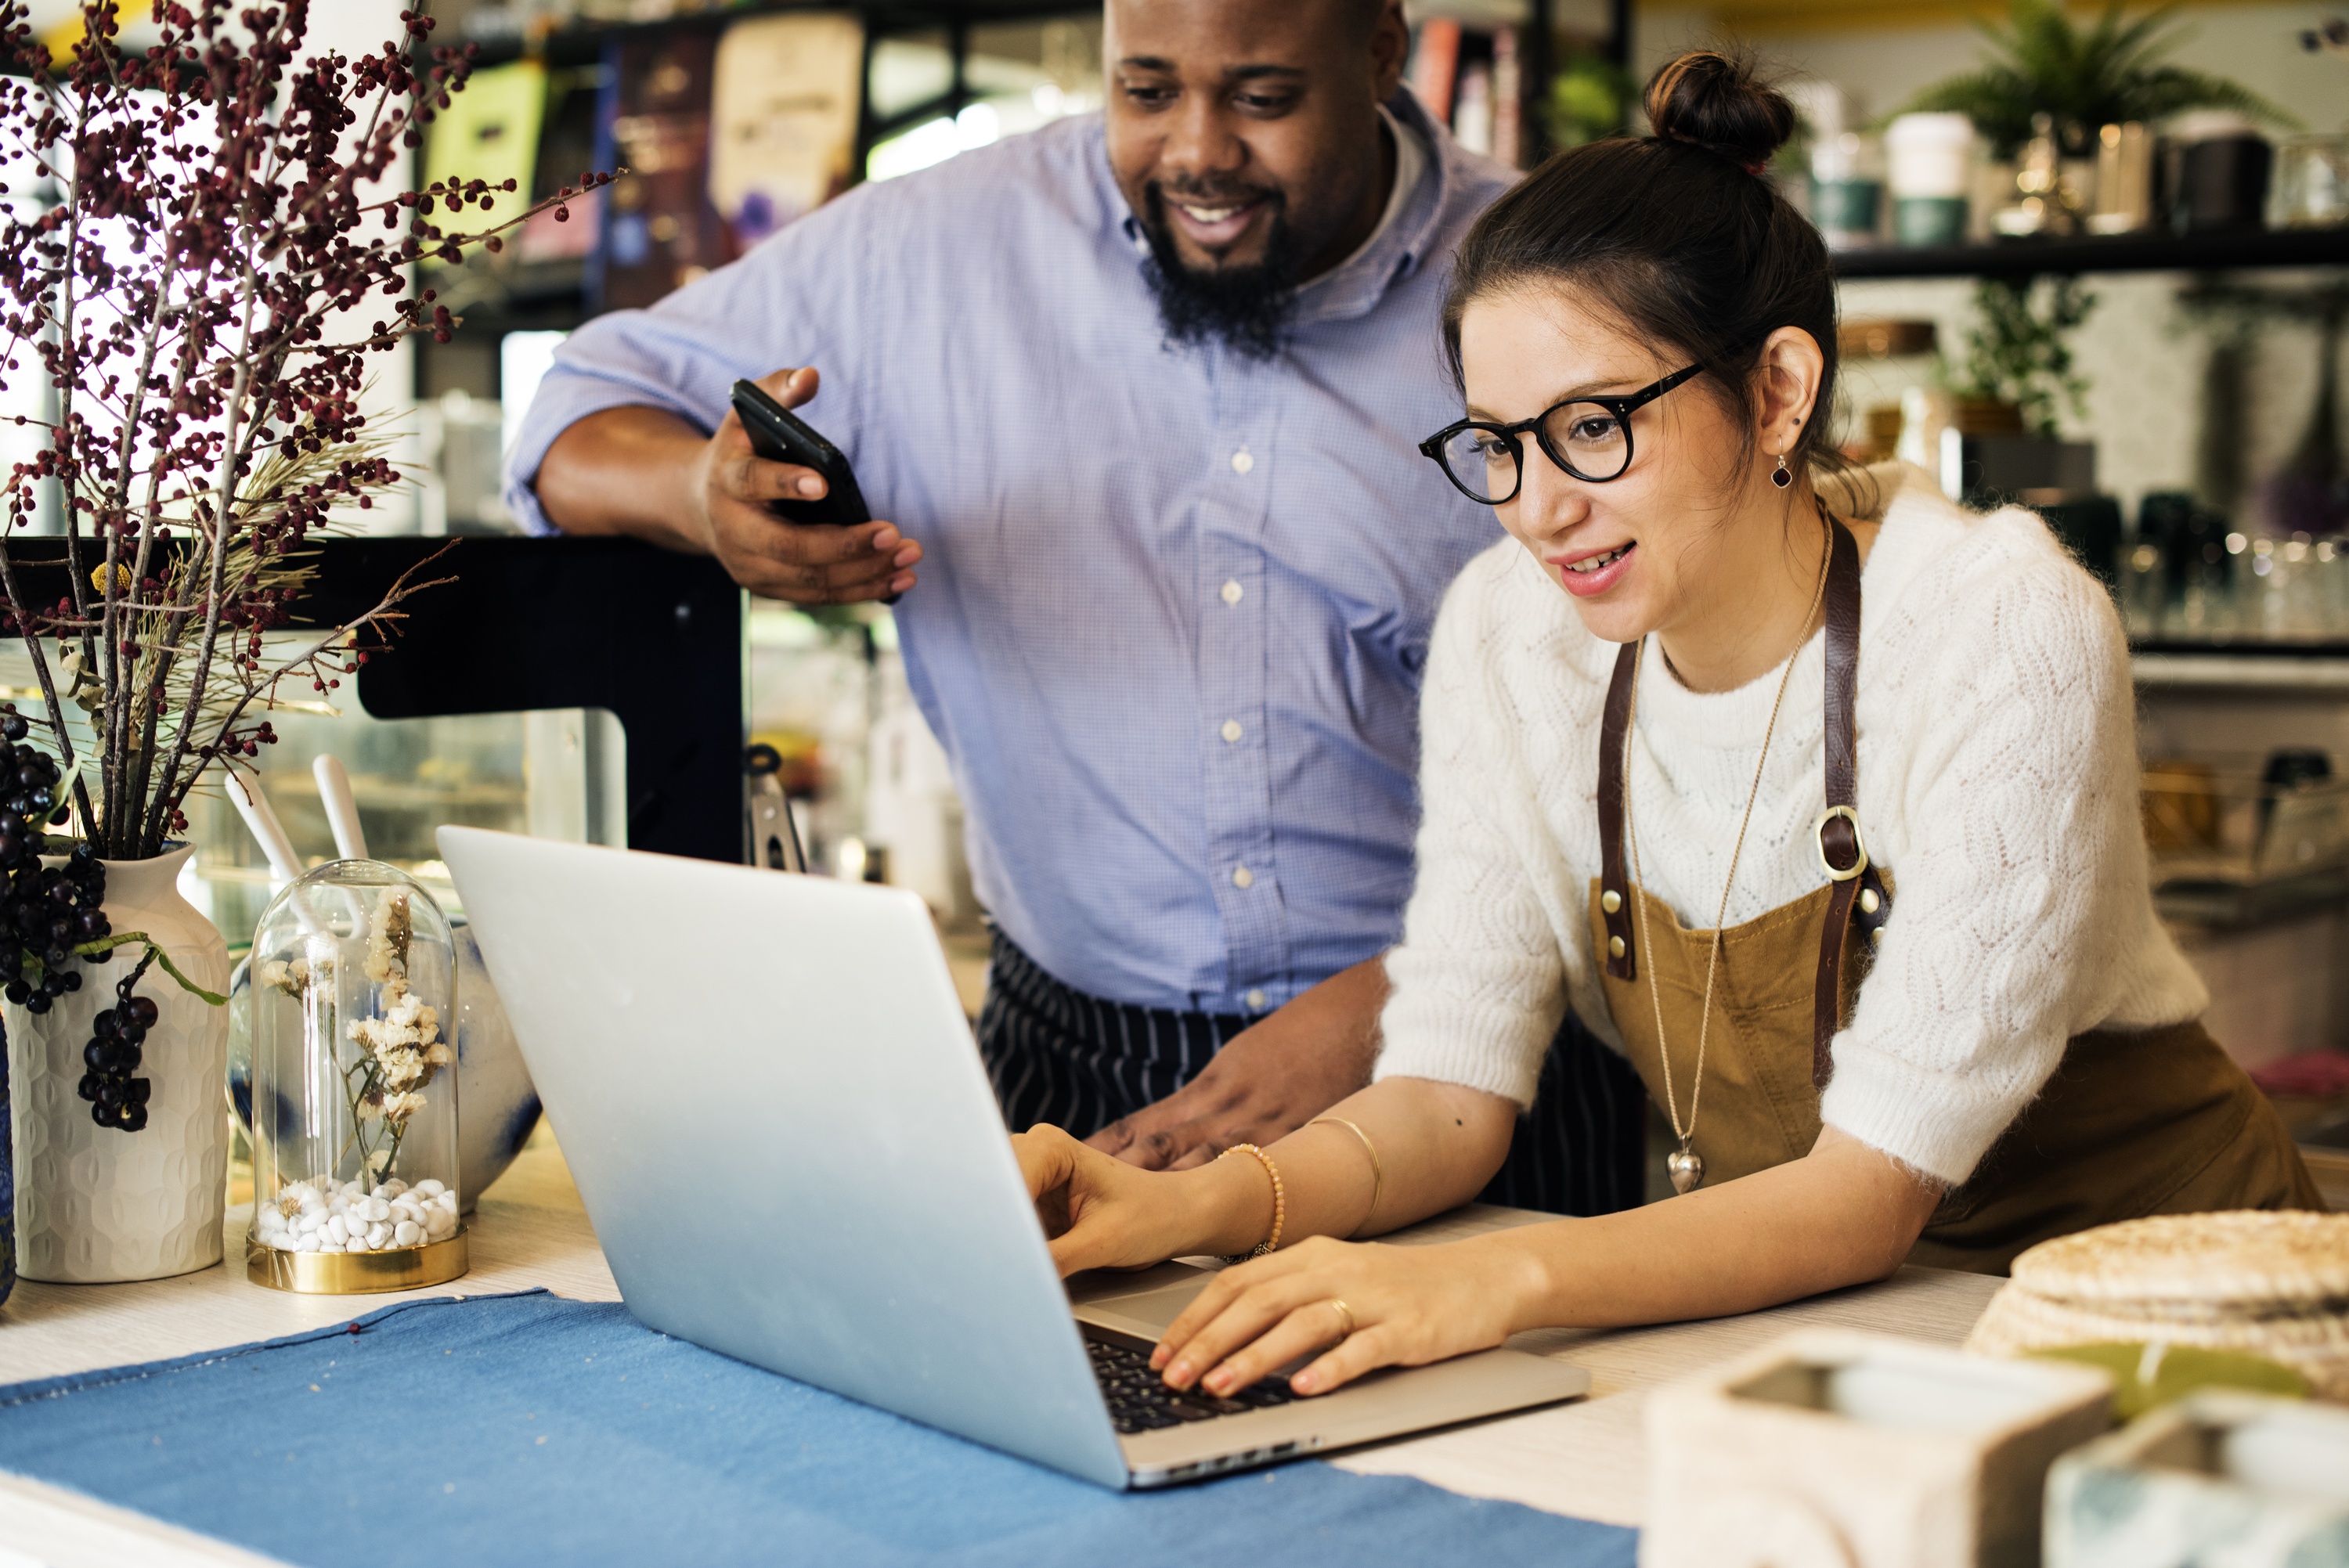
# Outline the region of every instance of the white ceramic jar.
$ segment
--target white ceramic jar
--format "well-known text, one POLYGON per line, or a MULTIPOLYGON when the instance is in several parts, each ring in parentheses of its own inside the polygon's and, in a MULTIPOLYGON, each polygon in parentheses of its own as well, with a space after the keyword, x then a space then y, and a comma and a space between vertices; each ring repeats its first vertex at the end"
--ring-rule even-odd
MULTIPOLYGON (((221 1262, 230 1124, 222 1104, 227 1027, 225 1010, 191 993, 154 965, 136 989, 159 1009, 141 1043, 140 1074, 150 1085, 147 1124, 136 1133, 97 1125, 78 1092, 96 1012, 117 1005, 116 985, 143 951, 132 944, 120 947, 109 965, 83 965, 83 985, 38 1016, 16 1004, 5 1006, 14 1109, 18 1272, 25 1279, 77 1284, 145 1280, 187 1273, 221 1262)), ((177 891, 177 879, 192 849, 183 845, 149 860, 106 862, 106 913, 115 933, 144 932, 199 987, 225 994, 230 968, 222 934, 177 891)))

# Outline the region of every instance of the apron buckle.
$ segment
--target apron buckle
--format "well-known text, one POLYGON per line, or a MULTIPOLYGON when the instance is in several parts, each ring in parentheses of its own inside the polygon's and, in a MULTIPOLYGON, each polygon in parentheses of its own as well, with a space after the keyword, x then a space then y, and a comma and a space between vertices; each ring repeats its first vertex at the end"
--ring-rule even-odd
POLYGON ((1833 882, 1847 882, 1860 877, 1868 869, 1869 861, 1856 808, 1839 804, 1829 807, 1820 814, 1814 825, 1815 842, 1820 865, 1826 875, 1833 882), (1824 835, 1828 823, 1837 818, 1848 822, 1857 859, 1849 867, 1838 869, 1829 858, 1824 835))

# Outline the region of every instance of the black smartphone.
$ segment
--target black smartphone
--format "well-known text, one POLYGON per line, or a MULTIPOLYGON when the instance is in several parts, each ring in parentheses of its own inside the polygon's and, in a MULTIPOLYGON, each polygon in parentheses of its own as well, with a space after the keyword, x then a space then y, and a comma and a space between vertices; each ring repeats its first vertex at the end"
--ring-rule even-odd
POLYGON ((779 500, 770 503, 771 511, 792 523, 849 526, 870 521, 870 515, 847 459, 830 442, 751 380, 739 379, 733 384, 731 402, 750 438, 755 454, 764 459, 803 466, 819 473, 825 480, 828 493, 817 500, 779 500))

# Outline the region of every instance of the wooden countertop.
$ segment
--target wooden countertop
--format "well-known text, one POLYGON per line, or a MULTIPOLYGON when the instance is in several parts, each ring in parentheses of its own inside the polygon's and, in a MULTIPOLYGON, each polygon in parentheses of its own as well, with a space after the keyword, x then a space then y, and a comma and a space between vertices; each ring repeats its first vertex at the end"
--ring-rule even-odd
MULTIPOLYGON (((1592 1397, 1583 1401, 1356 1450, 1332 1461, 1357 1472, 1407 1474, 1464 1494, 1513 1501, 1559 1513, 1636 1526, 1646 1491, 1641 1404, 1656 1385, 1742 1354, 1796 1328, 1827 1326, 1870 1330, 1952 1346, 1965 1336, 2000 1282, 1984 1276, 1906 1267, 1889 1280, 1764 1313, 1634 1331, 1547 1330, 1517 1336, 1515 1347, 1570 1361, 1591 1372, 1592 1397)), ((397 1296, 293 1296, 249 1284, 242 1263, 246 1209, 229 1213, 229 1265, 163 1281, 93 1287, 21 1283, 0 1315, 0 1384, 173 1357, 299 1332, 364 1315, 397 1296)), ((581 1300, 619 1299, 559 1150, 540 1138, 483 1196, 471 1224, 471 1274, 428 1295, 485 1295, 542 1287, 581 1300)), ((51 1487, 0 1471, 0 1568, 15 1568, 18 1553, 57 1568, 162 1568, 180 1563, 263 1563, 260 1557, 51 1487)), ((1433 1243, 1546 1217, 1474 1205, 1393 1239, 1433 1243)))

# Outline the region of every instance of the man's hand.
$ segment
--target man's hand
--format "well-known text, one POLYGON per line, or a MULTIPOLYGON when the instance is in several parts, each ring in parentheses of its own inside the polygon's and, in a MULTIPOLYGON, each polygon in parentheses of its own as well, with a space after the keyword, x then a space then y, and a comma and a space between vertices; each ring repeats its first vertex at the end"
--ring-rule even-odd
MULTIPOLYGON (((852 527, 790 524, 768 509, 772 500, 821 498, 826 488, 823 478, 809 468, 758 459, 738 418, 730 410, 715 433, 706 438, 678 417, 648 407, 605 409, 573 423, 550 448, 535 482, 539 500, 550 521, 568 534, 631 534, 666 546, 714 555, 738 583, 758 595, 804 604, 844 603, 902 593, 913 586, 923 549, 885 521, 852 527)), ((788 408, 803 405, 816 395, 820 377, 812 367, 777 371, 759 383, 788 408)))
MULTIPOLYGON (((902 538, 892 524, 877 521, 852 528, 792 525, 768 509, 775 500, 819 500, 828 487, 812 469, 758 459, 737 415, 730 409, 706 445, 689 491, 693 526, 708 552, 718 558, 738 583, 758 595, 804 604, 844 603, 900 593, 912 586, 922 547, 902 538)), ((818 391, 819 373, 812 367, 774 372, 758 383, 788 409, 810 401, 818 391)))
POLYGON ((1237 1142, 1269 1145, 1367 1084, 1376 1051, 1378 1015, 1387 993, 1382 960, 1372 959, 1333 976, 1229 1041, 1195 1079, 1174 1094, 1105 1128, 1086 1141, 1092 1147, 1149 1170, 1186 1169, 1206 1162, 1237 1142))

